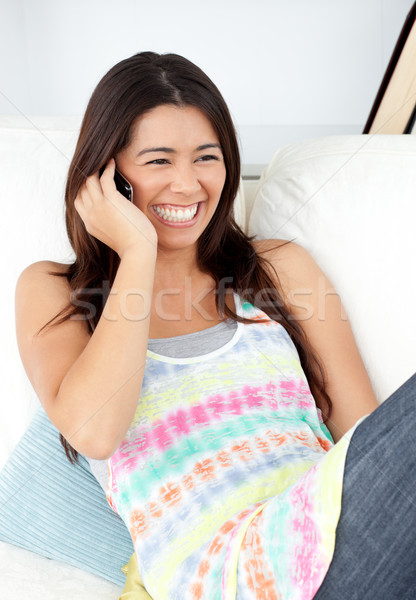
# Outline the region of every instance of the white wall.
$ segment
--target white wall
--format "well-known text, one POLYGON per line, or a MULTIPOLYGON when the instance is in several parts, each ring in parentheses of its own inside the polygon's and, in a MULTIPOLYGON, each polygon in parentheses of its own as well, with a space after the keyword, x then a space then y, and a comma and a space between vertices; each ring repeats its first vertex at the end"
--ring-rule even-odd
POLYGON ((243 158, 246 163, 267 163, 276 147, 304 138, 329 134, 361 133, 400 30, 414 0, 212 0, 208 2, 170 0, 0 0, 0 53, 1 61, 0 114, 53 115, 81 114, 97 81, 115 62, 141 50, 170 51, 185 55, 204 69, 218 85, 228 102, 240 133, 243 149, 243 158))

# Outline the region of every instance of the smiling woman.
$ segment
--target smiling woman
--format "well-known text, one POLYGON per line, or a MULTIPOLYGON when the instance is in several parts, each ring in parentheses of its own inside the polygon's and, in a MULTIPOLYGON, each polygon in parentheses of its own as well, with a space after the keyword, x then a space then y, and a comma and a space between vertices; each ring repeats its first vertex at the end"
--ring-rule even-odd
POLYGON ((192 106, 179 107, 172 105, 163 105, 157 107, 140 117, 135 124, 129 145, 116 155, 117 168, 130 183, 133 189, 133 198, 136 205, 154 225, 158 235, 158 247, 167 253, 171 249, 193 245, 195 249, 198 240, 213 216, 220 200, 226 177, 226 170, 220 144, 216 133, 207 117, 198 109, 192 106), (179 230, 189 235, 178 235, 179 230))
MULTIPOLYGON (((361 533, 372 527, 383 534, 386 545, 396 536, 396 527, 385 527, 387 500, 403 478, 404 455, 413 460, 415 418, 405 412, 406 393, 415 398, 414 381, 368 418, 364 418, 378 406, 338 296, 313 259, 298 245, 276 240, 255 242, 242 231, 232 216, 240 171, 238 146, 232 120, 220 92, 202 71, 183 57, 145 52, 118 63, 101 79, 88 105, 66 186, 66 225, 76 259, 70 266, 43 261, 29 266, 19 277, 16 292, 17 339, 25 369, 48 415, 59 430, 69 460, 85 453, 110 505, 127 525, 136 552, 129 569, 130 598, 145 598, 142 584, 154 600, 208 600, 219 597, 229 600, 254 600, 261 597, 301 600, 337 598, 330 585, 343 573, 342 594, 352 597, 351 587, 367 583, 369 568, 363 558, 372 557, 373 539, 361 533), (362 460, 362 452, 350 452, 349 443, 354 432, 354 449, 365 447, 368 439, 380 454, 391 447, 388 476, 373 493, 365 487, 373 470, 373 458, 362 460), (133 203, 117 191, 114 179, 116 165, 133 190, 133 203), (309 306, 295 302, 298 289, 307 290, 309 306), (321 295, 328 296, 324 320, 320 310, 321 295), (354 549, 357 538, 364 547, 364 557, 354 549), (340 507, 345 484, 348 501, 340 507), (340 523, 341 543, 335 538, 340 523)), ((378 586, 359 598, 405 597, 404 580, 414 584, 415 549, 410 539, 393 558, 411 557, 407 581, 392 568, 390 578, 374 578, 378 586)), ((396 493, 393 512, 403 524, 409 516, 407 506, 396 493)))

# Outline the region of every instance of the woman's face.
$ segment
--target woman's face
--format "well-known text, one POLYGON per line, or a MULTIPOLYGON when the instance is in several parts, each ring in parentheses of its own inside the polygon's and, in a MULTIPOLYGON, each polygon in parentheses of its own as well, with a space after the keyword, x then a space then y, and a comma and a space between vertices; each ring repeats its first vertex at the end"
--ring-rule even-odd
POLYGON ((116 155, 117 168, 133 186, 133 202, 150 219, 157 231, 159 247, 176 249, 194 245, 208 224, 216 209, 220 199, 226 176, 225 164, 218 138, 209 120, 200 110, 192 106, 178 107, 171 105, 161 105, 140 117, 135 124, 130 144, 116 155))

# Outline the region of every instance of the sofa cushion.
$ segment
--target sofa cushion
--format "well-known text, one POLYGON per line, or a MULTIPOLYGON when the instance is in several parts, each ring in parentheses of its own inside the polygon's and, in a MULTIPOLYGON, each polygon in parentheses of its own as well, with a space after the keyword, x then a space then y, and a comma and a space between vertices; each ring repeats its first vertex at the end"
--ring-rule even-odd
POLYGON ((124 585, 125 577, 121 569, 129 560, 134 549, 129 532, 123 522, 113 511, 107 502, 104 492, 91 472, 88 462, 83 456, 79 456, 79 464, 70 464, 59 441, 59 434, 41 407, 34 417, 28 429, 16 447, 0 474, 0 540, 23 548, 52 559, 62 561, 105 578, 119 585, 124 585))
POLYGON ((413 314, 416 301, 416 281, 414 265, 416 254, 416 137, 412 135, 358 135, 321 138, 291 145, 278 150, 262 176, 249 222, 249 233, 260 239, 277 238, 294 241, 308 250, 332 282, 342 298, 360 350, 378 399, 382 401, 415 371, 416 343, 416 321, 413 314))

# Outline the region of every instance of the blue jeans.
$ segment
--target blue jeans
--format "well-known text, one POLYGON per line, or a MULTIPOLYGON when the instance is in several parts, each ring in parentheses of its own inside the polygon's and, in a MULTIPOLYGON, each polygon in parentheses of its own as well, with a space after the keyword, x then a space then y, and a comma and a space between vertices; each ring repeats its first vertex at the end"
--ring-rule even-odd
POLYGON ((327 574, 313 600, 416 600, 416 378, 415 374, 358 426, 353 435, 346 459, 341 514, 336 533, 335 552, 327 574))

